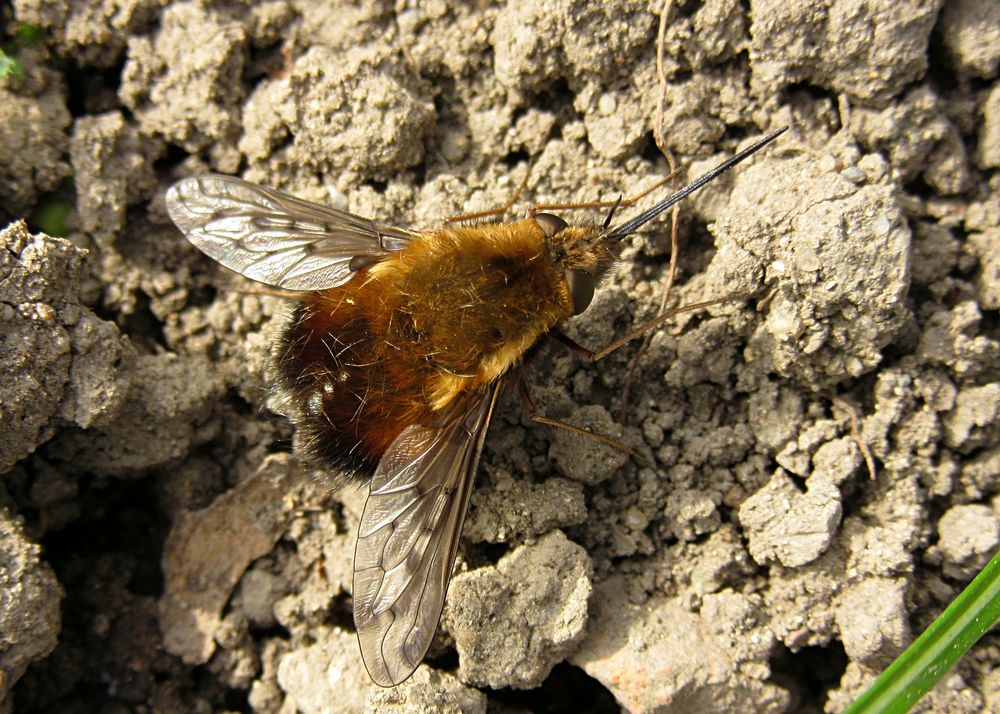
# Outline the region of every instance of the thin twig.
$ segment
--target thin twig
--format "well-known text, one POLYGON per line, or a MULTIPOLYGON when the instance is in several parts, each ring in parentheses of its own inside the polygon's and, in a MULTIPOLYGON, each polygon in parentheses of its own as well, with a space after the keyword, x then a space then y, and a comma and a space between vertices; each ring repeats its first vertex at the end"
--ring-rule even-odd
MULTIPOLYGON (((665 107, 667 83, 664 67, 664 48, 666 24, 672 0, 664 0, 660 14, 657 39, 656 66, 660 96, 659 108, 661 117, 665 107)), ((671 251, 667 277, 661 297, 658 314, 664 313, 676 275, 679 247, 679 204, 671 210, 671 251)), ((630 389, 639 362, 651 343, 652 333, 646 336, 630 362, 620 400, 620 417, 623 421, 626 415, 630 389)), ((658 147, 667 160, 674 178, 674 189, 678 186, 677 180, 678 172, 674 156, 663 140, 659 122, 653 132, 658 147)))
POLYGON ((848 414, 851 425, 851 435, 852 439, 862 455, 867 467, 871 480, 875 480, 877 475, 874 458, 869 447, 862 437, 860 426, 860 421, 857 408, 842 398, 836 395, 832 395, 831 400, 833 404, 843 410, 848 414))

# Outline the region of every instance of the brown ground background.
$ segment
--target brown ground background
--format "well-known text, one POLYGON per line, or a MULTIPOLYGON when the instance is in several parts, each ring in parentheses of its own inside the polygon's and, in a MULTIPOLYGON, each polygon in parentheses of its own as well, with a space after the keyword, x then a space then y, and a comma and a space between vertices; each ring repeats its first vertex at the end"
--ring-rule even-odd
MULTIPOLYGON (((23 0, 0 4, 0 20, 25 74, 0 80, 0 315, 0 697, 4 711, 324 712, 383 711, 839 711, 948 603, 1000 544, 1000 4, 986 0, 776 2, 619 0, 483 3, 109 0, 90 2, 23 0), (181 175, 227 172, 409 227, 432 227, 448 215, 500 205, 527 176, 520 213, 529 202, 590 201, 635 192, 668 173, 667 150, 692 177, 755 136, 784 124, 792 127, 777 145, 683 205, 676 304, 731 295, 726 305, 685 316, 655 337, 640 360, 626 413, 616 407, 635 346, 591 367, 557 349, 543 349, 532 362, 534 395, 541 412, 617 436, 657 463, 650 470, 598 445, 530 424, 514 399, 506 399, 489 435, 448 605, 427 666, 396 691, 372 690, 359 660, 350 619, 350 562, 362 493, 335 493, 295 464, 290 428, 268 409, 268 346, 288 307, 201 257, 166 220, 163 191, 181 175), (42 234, 45 210, 70 205, 64 239, 42 234), (22 22, 43 28, 43 41, 17 49, 11 43, 22 22), (662 77, 655 60, 662 16, 662 77), (873 479, 857 443, 871 451, 873 479)), ((594 348, 657 312, 669 255, 669 219, 632 240, 589 311, 568 330, 594 348)), ((917 709, 950 712, 1000 711, 1000 638, 986 636, 917 709)))

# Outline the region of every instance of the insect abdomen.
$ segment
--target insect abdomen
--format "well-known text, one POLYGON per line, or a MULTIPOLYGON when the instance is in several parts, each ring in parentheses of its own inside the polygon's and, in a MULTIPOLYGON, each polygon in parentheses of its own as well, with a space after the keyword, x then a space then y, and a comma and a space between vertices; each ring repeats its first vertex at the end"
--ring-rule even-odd
POLYGON ((363 282, 356 278, 344 286, 311 294, 297 307, 292 321, 286 330, 278 363, 283 385, 291 402, 290 414, 299 431, 298 438, 319 465, 340 469, 370 471, 401 430, 427 416, 426 402, 421 398, 422 375, 415 371, 412 361, 402 370, 377 323, 384 310, 372 292, 363 290, 363 282))

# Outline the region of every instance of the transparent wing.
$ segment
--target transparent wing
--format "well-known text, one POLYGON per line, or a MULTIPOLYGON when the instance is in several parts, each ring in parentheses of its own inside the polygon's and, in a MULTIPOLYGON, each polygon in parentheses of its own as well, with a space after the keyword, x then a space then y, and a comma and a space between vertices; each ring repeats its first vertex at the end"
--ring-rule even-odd
POLYGON ((400 249, 417 234, 365 219, 229 176, 206 175, 182 179, 167 189, 166 202, 170 218, 195 246, 226 267, 254 280, 289 290, 317 290, 335 287, 348 281, 357 270, 390 252, 400 249))
POLYGON ((499 389, 499 381, 484 394, 455 409, 441 425, 427 427, 415 425, 406 428, 391 445, 377 466, 360 524, 354 564, 354 617, 363 659, 372 680, 383 687, 396 686, 409 677, 421 661, 437 629, 482 448, 499 389))

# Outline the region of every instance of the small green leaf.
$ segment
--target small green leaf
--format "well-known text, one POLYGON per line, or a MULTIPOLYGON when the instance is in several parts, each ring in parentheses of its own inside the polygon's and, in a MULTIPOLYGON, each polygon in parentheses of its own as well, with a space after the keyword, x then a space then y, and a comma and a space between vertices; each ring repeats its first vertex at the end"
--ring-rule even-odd
POLYGON ((39 229, 48 235, 56 237, 63 237, 67 234, 66 225, 66 220, 72 210, 69 203, 62 201, 46 201, 37 205, 33 214, 31 222, 37 225, 39 229))
POLYGON ((13 57, 9 56, 0 48, 0 79, 10 76, 17 77, 23 77, 24 73, 23 66, 20 61, 13 57))
POLYGON ((16 37, 17 46, 20 48, 30 47, 43 41, 44 37, 44 31, 40 26, 25 23, 20 25, 17 30, 16 37))

